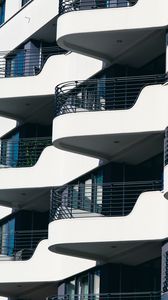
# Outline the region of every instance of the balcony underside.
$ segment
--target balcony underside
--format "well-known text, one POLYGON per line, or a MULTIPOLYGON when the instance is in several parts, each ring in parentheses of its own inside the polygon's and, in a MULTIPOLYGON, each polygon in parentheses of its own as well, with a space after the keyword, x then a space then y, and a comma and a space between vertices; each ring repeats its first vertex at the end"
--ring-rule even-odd
POLYGON ((105 259, 112 260, 117 258, 117 252, 120 258, 120 252, 129 250, 130 247, 138 247, 144 243, 151 241, 162 240, 168 237, 168 232, 166 228, 167 219, 163 216, 168 212, 168 203, 161 192, 147 192, 141 194, 136 203, 132 211, 128 216, 122 217, 104 217, 92 215, 88 218, 79 218, 53 221, 49 226, 49 249, 55 252, 87 258, 98 259, 105 259))
POLYGON ((42 211, 40 212, 46 211, 49 209, 50 197, 50 188, 31 188, 27 189, 18 189, 0 190, 0 205, 11 207, 19 209, 33 210, 38 211, 42 211))
POLYGON ((55 146, 60 148, 60 149, 74 152, 91 156, 98 158, 107 160, 111 161, 112 160, 116 162, 123 162, 134 164, 140 163, 152 156, 156 155, 162 151, 163 147, 163 135, 157 132, 153 133, 147 133, 117 134, 107 134, 101 135, 97 134, 90 136, 85 136, 69 137, 56 140, 54 143, 55 146))
POLYGON ((19 282, 15 282, 17 283, 0 283, 0 292, 2 296, 7 297, 20 297, 20 296, 24 297, 24 300, 39 300, 44 299, 49 295, 51 295, 56 292, 56 288, 57 286, 56 282, 52 282, 46 283, 48 282, 43 283, 39 282, 33 283, 29 283, 25 282, 21 283, 19 282))
POLYGON ((37 123, 45 125, 47 125, 51 124, 53 117, 54 95, 50 94, 52 95, 45 95, 47 96, 41 95, 32 97, 30 96, 19 97, 7 98, 8 99, 2 98, 0 100, 0 110, 1 116, 7 117, 19 120, 24 122, 37 123))

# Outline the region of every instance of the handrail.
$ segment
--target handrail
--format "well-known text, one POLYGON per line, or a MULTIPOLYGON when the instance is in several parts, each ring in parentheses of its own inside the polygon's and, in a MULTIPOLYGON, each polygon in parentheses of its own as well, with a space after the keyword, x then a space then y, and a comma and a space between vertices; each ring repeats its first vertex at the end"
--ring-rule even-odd
POLYGON ((139 0, 121 0, 117 1, 111 0, 60 0, 59 5, 59 15, 61 15, 68 12, 83 10, 99 9, 110 8, 117 8, 134 6, 137 2, 139 0))
POLYGON ((51 190, 50 221, 61 219, 87 217, 99 217, 110 216, 108 217, 124 216, 128 215, 132 210, 140 194, 149 191, 162 190, 162 180, 154 180, 152 181, 140 181, 120 182, 116 182, 100 184, 86 184, 82 183, 76 184, 68 184, 60 188, 54 188, 51 190))
POLYGON ((166 80, 166 74, 157 74, 155 75, 150 75, 132 76, 126 77, 104 78, 95 78, 89 79, 85 81, 73 81, 67 82, 57 85, 55 91, 56 107, 55 112, 56 116, 69 113, 97 111, 116 110, 130 109, 135 103, 142 89, 146 86, 159 84, 163 84, 166 80))
POLYGON ((131 300, 129 299, 135 300, 140 299, 153 300, 160 300, 161 298, 161 292, 159 291, 148 291, 144 292, 122 292, 110 293, 92 294, 86 294, 82 295, 78 294, 72 295, 64 294, 66 295, 61 295, 49 297, 48 296, 47 300, 115 300, 113 299, 122 300, 131 300))
POLYGON ((49 57, 55 55, 59 55, 67 53, 67 51, 63 49, 56 45, 57 46, 52 46, 39 48, 29 49, 16 49, 11 52, 9 51, 0 51, 0 78, 11 77, 31 76, 38 75, 41 71, 44 65, 49 57))
POLYGON ((164 166, 168 165, 168 126, 165 131, 164 146, 164 166))
POLYGON ((41 153, 46 147, 51 145, 52 144, 51 137, 37 137, 35 138, 20 138, 17 140, 8 139, 4 139, 0 140, 0 168, 25 167, 30 167, 34 165, 37 161, 41 153))
POLYGON ((2 232, 2 230, 1 229, 0 236, 0 260, 25 260, 31 257, 34 252, 35 249, 40 241, 47 238, 48 236, 48 230, 20 230, 18 231, 12 230, 6 233, 2 232))

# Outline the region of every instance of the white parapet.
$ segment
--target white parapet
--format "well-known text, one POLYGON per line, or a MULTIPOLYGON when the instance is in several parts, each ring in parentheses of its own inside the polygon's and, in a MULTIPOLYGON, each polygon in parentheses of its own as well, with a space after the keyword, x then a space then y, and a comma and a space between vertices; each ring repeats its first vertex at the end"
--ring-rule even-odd
POLYGON ((71 153, 59 150, 52 146, 50 146, 45 148, 36 164, 32 167, 20 168, 10 168, 0 169, 0 190, 14 189, 35 188, 51 187, 56 186, 61 186, 87 172, 95 168, 99 165, 99 160, 85 156, 71 153))
POLYGON ((113 248, 117 248, 118 243, 121 243, 121 247, 127 242, 142 242, 162 240, 168 237, 168 221, 167 217, 168 209, 168 203, 162 192, 157 191, 155 192, 145 192, 140 195, 132 211, 128 216, 120 217, 95 216, 87 218, 77 218, 57 220, 50 223, 49 228, 49 242, 51 250, 59 253, 79 256, 84 257, 102 257, 106 258, 111 247, 111 256, 112 254, 113 248))
POLYGON ((140 140, 146 138, 153 133, 163 132, 167 126, 168 122, 167 117, 168 103, 167 99, 168 91, 168 85, 167 85, 146 86, 141 92, 135 104, 132 108, 124 110, 91 112, 68 113, 55 118, 53 122, 53 142, 55 146, 64 150, 66 149, 80 153, 86 153, 98 157, 102 157, 106 149, 111 151, 111 156, 115 150, 116 152, 116 145, 113 144, 109 145, 109 142, 113 143, 116 140, 121 141, 121 145, 118 146, 120 151, 125 148, 127 141, 131 147, 138 139, 140 140), (100 143, 100 139, 103 139, 104 144, 100 143))
MULTIPOLYGON (((24 282, 22 283, 45 282, 50 282, 54 281, 55 282, 59 281, 90 268, 95 266, 95 261, 76 258, 72 258, 68 256, 60 255, 53 253, 48 250, 48 240, 42 240, 38 245, 33 255, 29 260, 25 261, 0 261, 1 274, 0 275, 0 284, 5 283, 18 283, 24 282)), ((1 291, 1 285, 0 288, 1 291)))

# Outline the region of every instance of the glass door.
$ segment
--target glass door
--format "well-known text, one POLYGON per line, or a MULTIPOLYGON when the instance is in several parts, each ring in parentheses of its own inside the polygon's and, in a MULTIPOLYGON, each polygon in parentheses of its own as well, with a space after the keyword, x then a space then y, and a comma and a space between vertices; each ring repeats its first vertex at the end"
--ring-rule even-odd
POLYGON ((68 300, 74 300, 75 298, 75 279, 66 284, 66 295, 68 295, 68 300))
POLYGON ((85 274, 87 275, 83 275, 82 278, 81 276, 78 282, 78 299, 81 300, 88 300, 89 288, 89 281, 88 274, 85 274))

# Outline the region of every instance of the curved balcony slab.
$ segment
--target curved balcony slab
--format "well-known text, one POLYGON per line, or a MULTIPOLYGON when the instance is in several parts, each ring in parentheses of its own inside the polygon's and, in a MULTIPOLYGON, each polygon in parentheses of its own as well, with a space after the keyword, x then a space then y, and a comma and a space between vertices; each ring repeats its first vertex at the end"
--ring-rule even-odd
POLYGON ((53 117, 53 106, 55 86, 62 81, 74 80, 78 77, 84 80, 91 76, 95 73, 101 70, 102 66, 102 62, 85 57, 81 55, 76 54, 72 53, 73 54, 51 56, 44 65, 43 69, 39 75, 35 76, 26 77, 22 77, 4 78, 0 79, 0 111, 1 115, 13 118, 20 119, 24 121, 28 120, 32 122, 39 122, 43 123, 50 122, 53 117), (39 113, 40 109, 44 109, 45 106, 45 115, 39 113), (78 67, 80 64, 80 68, 78 67))
POLYGON ((51 187, 64 185, 66 183, 95 168, 99 165, 99 160, 88 157, 66 152, 59 150, 52 146, 49 146, 44 149, 36 164, 32 167, 20 168, 8 168, 0 169, 0 201, 1 205, 24 208, 32 202, 38 206, 38 203, 41 203, 41 209, 46 204, 48 209, 49 201, 49 195, 51 187), (37 201, 39 197, 39 202, 37 201))
POLYGON ((118 253, 127 250, 131 247, 138 246, 138 244, 154 241, 162 240, 168 237, 168 221, 166 216, 168 211, 168 203, 161 192, 158 191, 154 192, 146 192, 141 194, 138 199, 133 210, 128 216, 122 217, 97 217, 81 218, 60 220, 54 221, 49 224, 49 249, 54 252, 76 256, 95 259, 110 259, 118 253))
POLYGON ((4 42, 0 45, 0 51, 4 51, 8 50, 10 51, 16 48, 25 41, 30 38, 34 34, 41 28, 51 21, 57 16, 58 12, 58 1, 50 0, 50 5, 48 5, 46 10, 46 0, 33 0, 35 1, 30 1, 30 3, 23 7, 15 14, 4 23, 2 25, 0 28, 0 40, 4 42), (18 32, 14 39, 12 38, 13 32, 18 32), (22 30, 19 29, 22 28, 22 30), (44 13, 45 10, 45 15, 44 13))
MULTIPOLYGON (((129 62, 140 64, 140 60, 136 59, 143 49, 143 63, 148 51, 144 51, 149 43, 152 48, 151 42, 157 44, 157 36, 159 33, 158 28, 164 28, 168 23, 168 18, 166 12, 168 8, 168 4, 166 0, 156 1, 158 0, 138 0, 136 4, 130 7, 107 8, 89 9, 89 1, 81 1, 81 10, 80 7, 80 0, 78 9, 71 9, 71 11, 62 15, 58 18, 57 39, 59 45, 64 48, 95 57, 104 59, 109 61, 120 60, 120 56, 122 55, 122 60, 125 59, 127 66, 129 62), (130 51, 136 46, 136 52, 138 43, 138 53, 134 54, 130 51), (88 10, 85 8, 84 3, 88 5, 88 10), (111 42, 109 45, 109 39, 111 42)), ((94 1, 90 1, 90 2, 93 6, 94 1)), ((68 1, 65 1, 67 5, 68 7, 68 1)), ((73 5, 72 1, 69 5, 73 5)), ((159 44, 161 46, 161 38, 159 44)), ((154 54, 157 47, 155 47, 154 54)))
MULTIPOLYGON (((46 288, 47 284, 54 283, 56 289, 56 282, 81 272, 87 269, 94 267, 96 263, 95 261, 87 260, 76 258, 71 258, 67 256, 55 254, 48 250, 48 240, 44 240, 39 243, 36 249, 32 258, 26 261, 0 261, 1 274, 0 277, 0 291, 1 295, 6 296, 18 296, 31 293, 36 290, 46 288)), ((40 299, 44 299, 44 294, 42 294, 40 299)), ((48 287, 51 289, 51 286, 48 287)), ((45 289, 43 292, 45 293, 45 289)), ((52 291, 49 292, 52 293, 52 291)))
POLYGON ((135 151, 139 148, 142 140, 151 149, 151 153, 155 150, 156 145, 161 146, 159 150, 161 152, 163 148, 163 144, 161 134, 158 132, 163 132, 167 126, 167 114, 168 104, 167 100, 168 86, 167 84, 164 85, 148 86, 143 89, 138 98, 135 104, 132 108, 124 110, 91 112, 79 112, 66 114, 56 117, 53 122, 53 143, 58 148, 101 158, 112 159, 122 157, 128 149, 135 151), (155 146, 151 148, 152 142, 153 142, 155 146))

